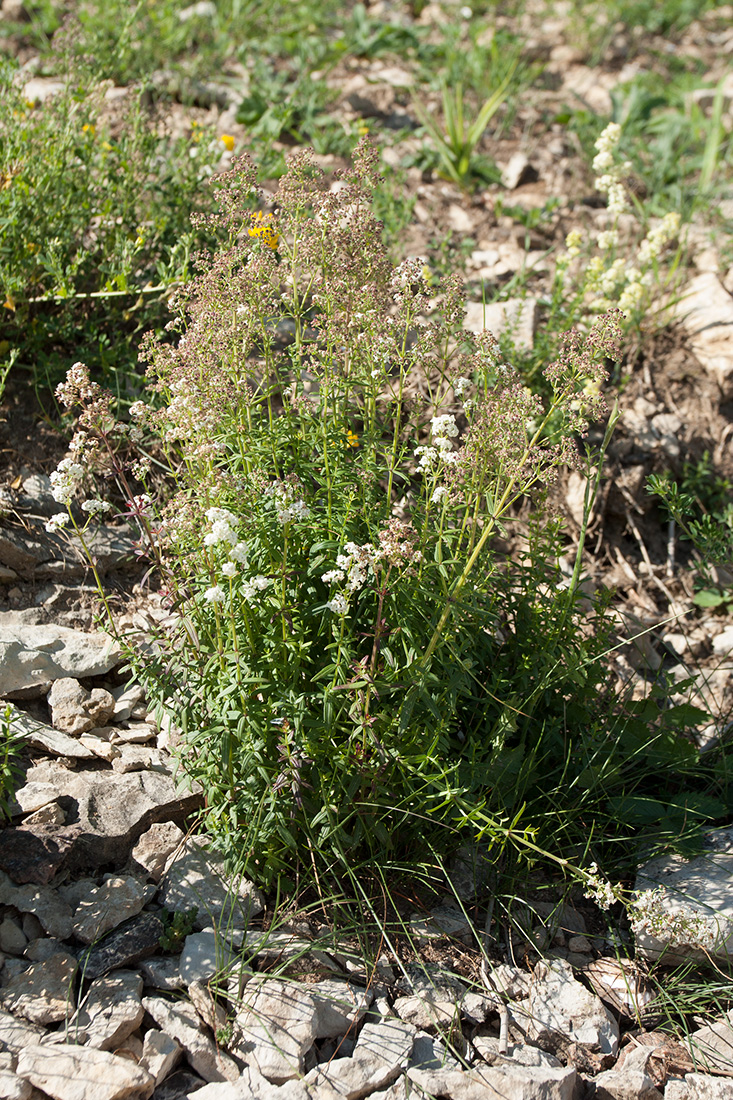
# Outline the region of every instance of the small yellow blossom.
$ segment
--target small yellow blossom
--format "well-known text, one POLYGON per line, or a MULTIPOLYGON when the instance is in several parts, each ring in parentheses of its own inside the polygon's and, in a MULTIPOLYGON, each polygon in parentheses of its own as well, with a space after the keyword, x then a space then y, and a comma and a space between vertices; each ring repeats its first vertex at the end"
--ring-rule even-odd
POLYGON ((11 295, 7 295, 6 299, 3 304, 3 308, 7 309, 11 311, 15 312, 16 308, 15 302, 11 295))
POLYGON ((27 97, 24 102, 26 106, 30 109, 34 109, 36 105, 36 101, 27 97))
POLYGON ((8 189, 12 185, 13 173, 11 172, 0 173, 0 191, 8 189))
POLYGON ((101 148, 106 152, 110 152, 113 150, 113 146, 109 142, 105 140, 105 141, 101 142, 101 148))
POLYGON ((96 127, 92 124, 87 123, 82 126, 82 132, 87 133, 90 137, 94 137, 96 133, 96 127))
POLYGON ((369 134, 369 128, 366 124, 361 124, 357 129, 358 134, 361 136, 365 136, 369 134))
POLYGON ((39 246, 36 242, 30 241, 26 243, 26 249, 29 253, 34 254, 39 251, 39 246))
POLYGON ((251 215, 252 224, 248 229, 248 235, 256 238, 260 238, 265 245, 274 251, 278 248, 279 234, 271 227, 272 217, 271 213, 264 215, 260 212, 251 215))
POLYGON ((235 142, 235 137, 229 134, 222 134, 219 139, 224 145, 227 151, 231 152, 234 148, 235 142))
POLYGON ((354 432, 350 428, 345 432, 346 438, 346 443, 347 447, 352 448, 357 448, 359 445, 359 436, 354 432))

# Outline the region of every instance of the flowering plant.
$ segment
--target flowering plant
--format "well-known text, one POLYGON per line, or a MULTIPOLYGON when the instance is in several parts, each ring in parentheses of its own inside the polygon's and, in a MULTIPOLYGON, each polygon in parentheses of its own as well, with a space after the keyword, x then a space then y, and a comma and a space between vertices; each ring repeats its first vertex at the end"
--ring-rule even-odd
MULTIPOLYGON (((372 151, 362 143, 351 170, 327 192, 307 154, 293 157, 272 210, 253 219, 252 206, 261 202, 252 166, 242 158, 223 179, 220 252, 201 259, 198 277, 179 294, 168 335, 143 344, 157 400, 135 408, 127 434, 156 432, 167 452, 177 488, 160 514, 137 509, 179 625, 136 661, 150 691, 180 728, 182 765, 206 790, 209 822, 223 844, 264 881, 296 856, 329 860, 347 853, 406 856, 427 843, 452 847, 461 828, 480 832, 492 814, 515 821, 525 801, 548 783, 550 757, 566 781, 568 716, 609 755, 619 741, 592 733, 603 719, 602 668, 594 658, 606 637, 578 627, 577 570, 569 587, 557 584, 557 521, 548 516, 544 494, 564 464, 582 462, 577 440, 606 406, 600 392, 607 357, 616 356, 617 319, 607 316, 584 337, 570 333, 545 373, 550 396, 545 404, 500 357, 492 334, 464 332, 461 284, 448 277, 431 300, 418 259, 392 268, 370 205, 375 176, 372 151), (501 549, 506 525, 523 508, 527 551, 512 559, 501 549)), ((84 407, 85 385, 77 380, 75 397, 84 407)), ((125 497, 148 500, 132 485, 125 497)))

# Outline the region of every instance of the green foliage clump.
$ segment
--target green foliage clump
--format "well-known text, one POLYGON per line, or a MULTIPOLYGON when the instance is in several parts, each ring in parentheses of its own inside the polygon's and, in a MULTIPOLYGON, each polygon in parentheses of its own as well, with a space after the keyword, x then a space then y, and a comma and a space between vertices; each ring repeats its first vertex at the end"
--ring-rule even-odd
POLYGON ((159 946, 164 952, 175 953, 180 952, 185 939, 193 932, 197 915, 199 910, 195 907, 186 911, 178 910, 171 912, 164 910, 162 914, 164 929, 158 941, 159 946))
POLYGON ((9 801, 15 789, 17 783, 22 773, 20 766, 20 755, 25 743, 25 737, 14 728, 12 720, 12 706, 7 704, 0 719, 0 816, 9 817, 9 801))
MULTIPOLYGON (((244 158, 222 179, 221 212, 204 220, 223 240, 178 298, 168 336, 148 339, 144 347, 158 406, 134 405, 125 441, 155 431, 167 452, 177 489, 159 516, 145 494, 126 488, 170 597, 173 627, 136 663, 151 695, 182 730, 181 765, 207 791, 208 823, 224 848, 263 883, 295 863, 322 866, 349 859, 415 859, 429 850, 446 854, 465 837, 485 836, 503 846, 510 836, 528 853, 542 844, 575 856, 620 841, 628 859, 636 833, 647 849, 721 811, 693 748, 679 733, 701 714, 650 700, 643 711, 614 697, 604 658, 613 641, 605 601, 579 603, 580 556, 568 583, 558 571, 560 525, 546 507, 546 491, 565 464, 584 465, 577 439, 604 410, 605 360, 618 356, 618 326, 612 313, 585 334, 570 333, 543 374, 549 397, 544 403, 502 359, 492 335, 464 332, 461 281, 449 276, 430 294, 420 260, 391 264, 372 207, 375 154, 362 143, 352 169, 327 193, 308 155, 292 157, 273 211, 251 209, 257 194, 255 170, 244 158), (505 540, 518 522, 524 548, 509 556, 505 540)), ((114 457, 109 403, 77 365, 59 394, 66 405, 82 403, 84 436, 71 443, 77 470, 63 469, 64 494, 91 455, 94 431, 114 457)))

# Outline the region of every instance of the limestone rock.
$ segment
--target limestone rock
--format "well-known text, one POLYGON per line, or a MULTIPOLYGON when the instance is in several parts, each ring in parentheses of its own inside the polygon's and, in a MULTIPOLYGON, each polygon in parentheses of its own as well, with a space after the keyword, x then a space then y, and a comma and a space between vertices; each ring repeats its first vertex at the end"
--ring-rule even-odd
POLYGON ((19 1077, 15 1074, 10 1066, 6 1066, 0 1063, 0 1100, 30 1100, 33 1093, 33 1088, 29 1082, 19 1077))
POLYGON ((183 1054, 182 1048, 178 1042, 165 1032, 151 1029, 145 1035, 140 1063, 143 1068, 153 1076, 157 1085, 161 1083, 177 1065, 183 1054))
POLYGON ((278 979, 265 979, 250 982, 245 990, 243 1007, 237 1013, 236 1022, 241 1034, 235 1050, 248 1064, 254 1065, 260 1074, 276 1085, 303 1074, 303 1057, 316 1038, 318 1013, 314 1000, 302 986, 278 979))
POLYGON ((696 1069, 700 1069, 712 1073, 733 1077, 733 1009, 726 1016, 691 1033, 683 1043, 688 1049, 696 1069))
POLYGON ((166 864, 171 856, 180 848, 186 836, 179 827, 172 822, 168 821, 154 824, 144 833, 140 837, 132 852, 132 859, 138 864, 146 869, 150 878, 156 883, 160 881, 166 864))
POLYGON ((317 1015, 315 1023, 315 1039, 339 1038, 354 1028, 361 1020, 367 1011, 373 999, 372 992, 353 985, 346 981, 334 979, 328 979, 308 987, 308 992, 315 1004, 317 1015))
POLYGON ((69 1024, 69 1033, 76 1041, 101 1050, 114 1051, 141 1025, 144 1014, 141 998, 143 983, 140 974, 130 971, 119 971, 112 976, 107 976, 93 981, 76 1014, 69 1024))
POLYGON ((177 958, 154 956, 140 961, 139 968, 145 980, 145 984, 155 989, 173 992, 183 989, 186 985, 180 975, 179 962, 177 958))
POLYGON ((161 997, 149 997, 143 999, 143 1006, 160 1028, 177 1041, 184 1049, 190 1065, 208 1082, 227 1081, 236 1082, 240 1075, 239 1069, 234 1061, 218 1049, 213 1039, 206 1034, 203 1025, 193 1007, 183 1002, 172 1003, 161 997))
POLYGON ((41 750, 53 756, 60 756, 75 759, 84 759, 89 760, 94 758, 94 752, 88 747, 69 735, 44 723, 37 721, 23 711, 13 707, 9 717, 13 730, 23 735, 30 746, 41 750))
POLYGON ((671 918, 668 932, 656 936, 639 929, 636 934, 636 948, 645 958, 656 959, 663 955, 666 962, 675 963, 692 958, 703 962, 710 955, 727 962, 733 950, 733 828, 725 828, 708 833, 709 851, 690 860, 677 855, 661 856, 642 867, 637 876, 635 887, 641 902, 647 892, 663 887, 663 894, 655 899, 655 906, 671 918))
POLYGON ((207 928, 186 938, 180 960, 180 975, 185 984, 200 981, 207 981, 216 975, 223 975, 231 966, 236 957, 234 949, 228 941, 213 928, 207 928))
MULTIPOLYGON (((534 972, 535 979, 531 987, 527 1017, 527 1031, 529 1038, 544 1049, 554 1053, 566 1050, 572 1043, 615 1059, 619 1046, 619 1029, 615 1019, 598 998, 575 979, 570 965, 561 959, 547 963, 538 963, 534 972)), ((516 1015, 516 1005, 512 1011, 516 1015)), ((523 1027, 524 1022, 517 1017, 523 1027)))
POLYGON ((244 878, 235 880, 228 876, 223 857, 207 850, 196 838, 189 838, 179 853, 175 853, 169 862, 162 880, 159 895, 160 901, 169 911, 198 909, 194 928, 199 931, 206 927, 224 927, 229 931, 246 929, 252 917, 258 915, 264 907, 264 900, 260 891, 244 878))
POLYGON ((74 979, 77 971, 77 959, 65 952, 58 952, 46 960, 34 963, 6 983, 0 992, 0 998, 4 1008, 12 1014, 39 1025, 57 1023, 72 1017, 75 1007, 74 979))
POLYGON ((680 299, 674 306, 674 314, 688 334, 693 352, 703 366, 717 381, 726 399, 733 395, 733 308, 733 298, 721 283, 714 272, 707 271, 698 275, 687 284, 680 299))
POLYGON ((467 1071, 457 1071, 448 1069, 428 1070, 413 1068, 407 1070, 408 1079, 429 1095, 449 1096, 455 1100, 485 1100, 496 1097, 502 1100, 572 1100, 576 1082, 576 1073, 575 1069, 562 1067, 555 1069, 545 1066, 527 1066, 506 1064, 501 1066, 475 1066, 467 1071))
POLYGON ((598 1074, 594 1080, 594 1097, 598 1100, 662 1100, 662 1093, 656 1088, 652 1079, 645 1071, 652 1052, 649 1048, 640 1047, 629 1054, 620 1068, 616 1067, 598 1074))
POLYGON ((477 333, 486 329, 498 337, 504 334, 510 335, 516 349, 529 350, 533 347, 538 315, 538 304, 535 298, 524 299, 509 299, 503 302, 488 304, 481 302, 467 302, 465 307, 466 313, 464 328, 477 333))
POLYGON ((55 625, 25 625, 13 624, 4 618, 7 613, 0 613, 0 696, 4 697, 18 692, 44 694, 54 680, 64 677, 84 678, 106 673, 120 661, 120 650, 107 635, 87 633, 55 625))
POLYGON ((54 681, 47 697, 52 716, 52 723, 55 729, 71 734, 80 734, 105 725, 114 712, 115 700, 108 691, 98 688, 88 691, 73 677, 62 677, 54 681))
POLYGON ((83 942, 89 944, 100 939, 109 931, 140 912, 149 896, 139 880, 132 876, 111 876, 99 887, 94 889, 79 905, 74 916, 74 934, 83 942))
MULTIPOLYGON (((391 1084, 406 1068, 409 1062, 416 1034, 416 1028, 399 1020, 385 1019, 378 1022, 364 1024, 351 1057, 338 1058, 323 1066, 318 1066, 306 1075, 305 1082, 317 1096, 319 1089, 329 1086, 340 1096, 355 1100, 391 1084)), ((427 1094, 435 1091, 432 1080, 427 1094)), ((427 1072, 426 1077, 436 1072, 432 1070, 427 1072)), ((485 1100, 485 1088, 481 1100, 485 1100)))
POLYGON ((15 886, 5 872, 0 872, 0 904, 12 906, 22 913, 32 913, 39 921, 44 931, 50 936, 63 940, 68 938, 72 931, 72 911, 64 899, 54 890, 48 887, 31 885, 15 886))
POLYGON ((28 1046, 39 1042, 41 1037, 44 1033, 43 1029, 28 1024, 17 1019, 8 1013, 0 1010, 0 1051, 8 1051, 16 1053, 28 1046))
POLYGON ((147 1100, 154 1088, 154 1079, 143 1069, 133 1062, 102 1051, 67 1044, 47 1045, 36 1044, 25 1049, 19 1056, 17 1074, 56 1100, 147 1100))
POLYGON ((670 1079, 665 1086, 664 1095, 665 1100, 733 1100, 733 1083, 728 1080, 699 1073, 689 1073, 682 1079, 670 1079))

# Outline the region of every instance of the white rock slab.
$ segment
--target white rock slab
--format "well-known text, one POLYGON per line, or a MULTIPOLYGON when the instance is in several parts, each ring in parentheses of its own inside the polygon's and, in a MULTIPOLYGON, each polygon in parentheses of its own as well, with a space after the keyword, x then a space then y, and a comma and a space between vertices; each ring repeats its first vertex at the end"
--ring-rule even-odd
POLYGON ((647 959, 657 959, 663 956, 670 964, 693 958, 703 962, 710 954, 726 963, 733 952, 733 827, 714 831, 708 834, 709 851, 688 861, 677 855, 663 856, 645 865, 638 873, 635 888, 640 901, 660 887, 664 888, 663 894, 655 899, 655 907, 666 920, 667 928, 663 932, 658 929, 665 921, 657 921, 655 933, 636 926, 636 950, 647 959))
POLYGON ((72 759, 93 759, 95 754, 86 746, 67 734, 32 718, 33 717, 13 706, 9 718, 12 729, 16 732, 23 735, 31 746, 56 757, 68 757, 72 759))
POLYGON ((684 1042, 690 1053, 696 1068, 711 1073, 733 1077, 733 1009, 726 1016, 691 1033, 684 1042))
POLYGON ((235 879, 228 875, 223 857, 207 849, 194 837, 188 839, 182 849, 174 854, 166 867, 159 893, 160 902, 171 911, 197 909, 196 931, 211 926, 229 931, 246 929, 252 917, 258 915, 264 908, 264 896, 251 882, 243 878, 235 879))
POLYGON ((1 1010, 0 1013, 0 1050, 17 1053, 26 1047, 38 1043, 45 1033, 44 1029, 30 1025, 1 1010))
POLYGON ((477 333, 487 330, 497 337, 506 333, 510 334, 515 347, 522 350, 530 350, 533 346, 538 314, 537 300, 532 298, 524 299, 509 299, 503 302, 487 304, 480 302, 467 302, 465 306, 466 316, 464 323, 464 329, 477 333))
POLYGON ((156 883, 160 881, 166 865, 171 856, 182 846, 186 836, 181 829, 172 822, 162 822, 153 825, 144 833, 140 837, 132 852, 132 859, 146 869, 149 877, 156 883))
POLYGON ((145 1034, 140 1064, 155 1080, 156 1086, 162 1082, 176 1066, 183 1056, 183 1049, 177 1041, 165 1032, 152 1029, 145 1034))
POLYGON ((19 1056, 17 1074, 56 1100, 144 1100, 151 1095, 155 1085, 154 1079, 143 1069, 130 1060, 117 1057, 109 1053, 88 1048, 64 1044, 46 1046, 38 1044, 25 1049, 19 1056))
POLYGON ((81 901, 75 913, 73 926, 75 935, 84 943, 89 944, 99 939, 109 931, 141 911, 148 897, 147 891, 139 879, 129 876, 112 876, 100 886, 91 891, 87 897, 81 901))
POLYGON ((69 1023, 69 1034, 80 1044, 85 1042, 87 1046, 106 1051, 116 1050, 142 1023, 144 1012, 141 1000, 143 981, 138 972, 120 970, 92 982, 87 993, 76 1014, 69 1023))
POLYGON ((207 981, 217 975, 224 975, 231 967, 236 957, 236 952, 227 939, 213 928, 208 928, 186 937, 180 959, 179 964, 181 978, 186 985, 200 981, 207 981))
MULTIPOLYGON (((416 1029, 402 1021, 389 1018, 377 1022, 364 1024, 351 1057, 336 1059, 324 1066, 317 1066, 306 1075, 304 1081, 318 1095, 318 1090, 329 1086, 340 1096, 355 1100, 388 1086, 408 1067, 416 1035, 416 1029)), ((481 1100, 486 1100, 485 1086, 481 1100)))
POLYGON ((213 1040, 205 1032, 204 1027, 193 1006, 184 1002, 170 1002, 161 997, 149 997, 143 999, 143 1006, 160 1028, 177 1041, 184 1048, 188 1060, 193 1069, 208 1082, 230 1081, 235 1082, 240 1078, 240 1071, 235 1062, 219 1049, 213 1040))
POLYGON ((236 1016, 236 1023, 240 1033, 235 1049, 236 1053, 274 1084, 279 1084, 302 1075, 304 1055, 316 1039, 318 1013, 314 1000, 303 987, 282 979, 251 980, 244 991, 243 1004, 236 1016))
POLYGON ((308 991, 314 1002, 317 1013, 316 1024, 316 1039, 331 1038, 340 1038, 359 1023, 367 1011, 373 999, 373 992, 337 979, 327 979, 308 987, 308 991))
POLYGON ((46 960, 33 963, 27 969, 11 978, 0 991, 0 1000, 7 1011, 33 1023, 43 1025, 57 1023, 72 1017, 76 1006, 74 987, 74 980, 77 969, 77 959, 65 952, 59 952, 46 960))
POLYGON ((549 963, 541 962, 535 967, 533 984, 530 990, 527 1025, 528 1037, 545 1050, 555 1053, 574 1043, 586 1048, 616 1057, 619 1047, 619 1030, 617 1022, 598 997, 589 991, 574 978, 572 968, 565 960, 555 960, 549 963))
POLYGON ((21 692, 37 691, 40 695, 46 692, 54 680, 64 677, 84 678, 106 673, 121 660, 121 650, 108 635, 90 634, 60 626, 12 624, 0 616, 0 696, 21 692))
POLYGON ((576 1082, 576 1071, 572 1067, 555 1069, 545 1066, 525 1066, 514 1064, 499 1066, 473 1066, 469 1071, 458 1071, 446 1069, 433 1070, 407 1069, 408 1079, 430 1095, 450 1096, 454 1100, 524 1100, 572 1100, 576 1082))
POLYGON ((683 289, 681 299, 674 305, 674 315, 688 334, 693 352, 707 372, 716 379, 725 397, 733 395, 733 298, 723 286, 715 273, 706 271, 693 278, 683 289))
POLYGON ((665 1100, 733 1100, 733 1083, 727 1080, 699 1073, 687 1073, 683 1079, 669 1079, 665 1086, 664 1096, 665 1100))

